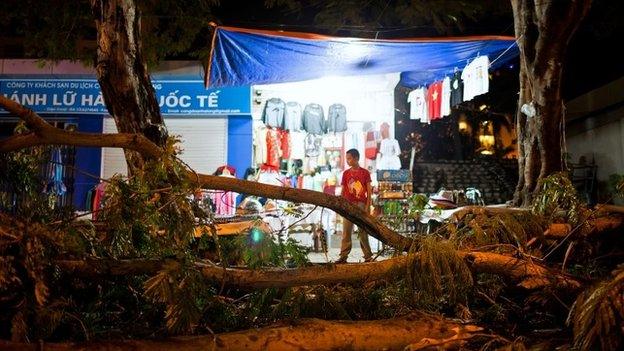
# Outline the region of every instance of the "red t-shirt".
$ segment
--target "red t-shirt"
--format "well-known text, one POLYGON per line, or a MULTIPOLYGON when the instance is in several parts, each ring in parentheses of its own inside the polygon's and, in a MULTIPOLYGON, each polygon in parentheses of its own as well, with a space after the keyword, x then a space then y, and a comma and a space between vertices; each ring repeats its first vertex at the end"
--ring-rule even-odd
POLYGON ((429 119, 432 120, 441 119, 441 111, 442 89, 442 82, 438 81, 430 85, 427 93, 428 109, 429 119))
POLYGON ((291 149, 289 131, 280 129, 279 131, 278 129, 279 140, 280 138, 281 158, 284 159, 289 159, 290 157, 290 147, 291 149))
POLYGON ((366 169, 360 167, 356 169, 351 168, 344 171, 342 177, 342 190, 341 195, 350 202, 355 203, 366 203, 368 196, 368 185, 371 181, 370 174, 366 169))
POLYGON ((280 153, 281 147, 279 134, 277 130, 269 128, 266 135, 267 151, 267 157, 266 164, 275 167, 279 168, 280 164, 280 153))

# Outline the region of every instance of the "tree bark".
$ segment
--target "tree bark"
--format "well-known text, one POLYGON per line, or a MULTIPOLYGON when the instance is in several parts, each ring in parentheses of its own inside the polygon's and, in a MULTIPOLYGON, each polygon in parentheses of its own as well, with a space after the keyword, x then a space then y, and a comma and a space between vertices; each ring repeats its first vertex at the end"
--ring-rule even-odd
POLYGON ((565 168, 562 151, 566 147, 563 132, 565 126, 563 116, 563 102, 561 96, 562 70, 567 46, 574 33, 590 8, 591 0, 564 1, 511 0, 514 16, 514 26, 520 53, 520 90, 517 115, 517 124, 519 152, 519 179, 514 196, 514 203, 523 207, 530 204, 536 191, 540 188, 544 178, 565 168), (535 109, 535 116, 529 117, 520 111, 522 106, 532 102, 535 109))
POLYGON ((262 328, 205 336, 179 337, 160 340, 134 340, 73 343, 47 343, 25 344, 0 341, 0 348, 7 351, 47 350, 52 351, 77 350, 111 351, 120 350, 142 350, 157 351, 174 350, 178 351, 197 350, 367 350, 403 350, 407 345, 412 345, 412 350, 424 349, 429 345, 441 344, 458 346, 464 341, 476 336, 483 329, 473 325, 465 324, 425 314, 415 314, 401 318, 371 321, 329 321, 318 319, 301 319, 289 325, 278 325, 262 328))
MULTIPOLYGON (((612 216, 599 217, 592 220, 589 223, 590 231, 578 231, 575 233, 577 236, 592 237, 600 234, 609 232, 621 228, 624 223, 624 218, 620 215, 610 215, 612 216)), ((544 233, 544 237, 547 239, 561 239, 569 235, 573 229, 572 226, 566 223, 556 223, 550 225, 548 229, 544 233)))
POLYGON ((583 287, 582 283, 573 277, 557 272, 553 271, 542 265, 528 259, 520 259, 504 255, 494 253, 474 251, 460 254, 474 273, 488 273, 498 275, 507 279, 515 283, 520 287, 530 290, 549 287, 569 292, 573 292, 583 287))
POLYGON ((121 147, 139 152, 150 157, 158 157, 162 154, 162 150, 142 135, 133 133, 131 134, 126 133, 112 134, 72 132, 64 130, 54 127, 46 122, 34 112, 3 96, 0 96, 0 106, 24 120, 31 132, 28 133, 9 137, 0 141, 0 152, 8 152, 39 145, 63 145, 86 146, 109 147, 121 147))
POLYGON ((456 211, 458 212, 453 213, 452 217, 455 222, 462 221, 466 216, 470 214, 475 215, 483 215, 494 216, 503 214, 507 214, 511 215, 523 213, 530 211, 525 208, 501 207, 474 206, 466 206, 456 211))
MULTIPOLYGON (((297 286, 320 285, 389 279, 400 277, 403 272, 413 261, 410 256, 401 256, 372 263, 318 265, 299 268, 269 268, 255 270, 240 268, 225 268, 211 264, 198 263, 197 267, 206 279, 215 283, 242 288, 292 287, 297 286)), ((536 289, 548 286, 567 291, 573 291, 581 287, 581 283, 574 278, 551 270, 539 263, 500 254, 484 252, 461 252, 457 253, 463 258, 474 273, 489 273, 498 275, 527 289, 536 289)), ((165 260, 102 260, 90 259, 74 261, 70 260, 55 262, 65 273, 88 278, 125 275, 156 274, 165 264, 165 260)))
MULTIPOLYGON (((95 69, 100 86, 108 111, 115 120, 118 131, 122 133, 140 133, 145 135, 158 146, 163 146, 166 140, 166 132, 154 89, 152 85, 142 53, 141 41, 140 18, 139 10, 134 0, 91 0, 91 5, 97 29, 97 55, 95 69)), ((135 169, 143 164, 142 155, 126 150, 126 157, 130 173, 135 169)))

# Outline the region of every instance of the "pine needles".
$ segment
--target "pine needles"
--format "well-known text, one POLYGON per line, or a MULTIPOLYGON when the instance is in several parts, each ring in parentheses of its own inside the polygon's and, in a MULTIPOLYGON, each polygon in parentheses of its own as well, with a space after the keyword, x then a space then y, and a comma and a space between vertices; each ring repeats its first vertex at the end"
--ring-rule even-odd
POLYGON ((612 278, 601 282, 584 292, 578 297, 571 310, 567 323, 573 325, 574 337, 574 344, 581 350, 596 349, 599 345, 602 350, 617 350, 624 346, 624 263, 612 272, 612 278))
POLYGON ((477 248, 488 245, 507 244, 512 245, 524 251, 527 242, 530 238, 543 235, 544 222, 541 217, 527 212, 520 212, 511 214, 499 214, 495 216, 489 216, 484 214, 480 214, 473 216, 469 215, 465 216, 463 221, 456 226, 448 225, 447 230, 450 235, 450 240, 454 242, 459 248, 477 248))
POLYGON ((464 260, 458 255, 455 247, 451 242, 434 237, 426 237, 419 242, 420 250, 414 257, 408 268, 408 278, 415 290, 416 298, 424 304, 435 305, 444 302, 452 304, 465 299, 468 291, 473 285, 472 275, 464 260))

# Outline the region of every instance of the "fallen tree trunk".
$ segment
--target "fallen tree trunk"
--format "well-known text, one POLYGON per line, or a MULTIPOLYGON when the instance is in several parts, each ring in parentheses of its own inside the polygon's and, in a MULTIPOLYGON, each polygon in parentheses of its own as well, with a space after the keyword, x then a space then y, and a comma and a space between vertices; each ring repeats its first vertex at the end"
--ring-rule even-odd
MULTIPOLYGON (((611 216, 599 217, 590 221, 588 226, 592 229, 584 232, 580 231, 575 235, 582 235, 586 237, 590 237, 605 232, 611 231, 620 228, 624 223, 624 216, 618 215, 609 215, 611 216)), ((544 233, 544 237, 547 239, 560 239, 568 236, 574 228, 569 224, 565 223, 555 223, 550 225, 548 229, 544 233)))
MULTIPOLYGON (((266 268, 253 270, 245 268, 224 268, 216 265, 199 262, 196 265, 206 279, 218 284, 223 282, 228 286, 256 289, 274 287, 279 288, 299 286, 358 282, 375 280, 399 276, 409 260, 407 255, 391 259, 377 262, 357 264, 333 264, 319 265, 297 268, 266 268)), ((99 259, 95 260, 57 261, 57 265, 66 273, 82 277, 92 277, 134 275, 153 275, 163 268, 166 263, 174 260, 112 260, 99 259)))
POLYGON ((510 207, 498 207, 476 206, 466 206, 453 214, 452 217, 455 222, 459 222, 463 220, 465 216, 470 214, 475 215, 486 215, 491 216, 503 214, 510 214, 512 215, 527 212, 530 210, 524 208, 510 207))
MULTIPOLYGON (((349 283, 401 277, 408 264, 413 261, 410 256, 401 256, 377 262, 338 265, 330 264, 296 268, 269 268, 253 270, 242 268, 225 268, 200 262, 196 265, 205 278, 217 284, 246 288, 290 287, 312 285, 323 285, 341 283, 349 283)), ((553 271, 542 265, 531 261, 494 253, 480 252, 458 252, 474 273, 489 273, 499 275, 527 289, 536 289, 548 286, 569 291, 578 289, 582 285, 579 281, 569 276, 553 271)), ((99 260, 57 261, 58 266, 66 273, 84 277, 113 276, 146 274, 151 275, 157 273, 167 261, 163 260, 99 260)))
POLYGON ((517 283, 518 286, 531 290, 547 287, 551 287, 562 290, 571 291, 575 291, 582 287, 582 283, 573 277, 552 270, 540 264, 527 260, 494 253, 473 251, 475 252, 460 253, 471 269, 475 273, 488 273, 498 275, 517 283))
POLYGON ((598 212, 611 213, 615 213, 624 214, 624 206, 613 205, 609 204, 597 204, 595 207, 598 212))
POLYGON ((301 319, 290 325, 279 325, 268 327, 206 336, 180 337, 157 340, 134 340, 73 343, 41 343, 25 344, 0 341, 0 349, 10 351, 48 350, 53 351, 76 350, 141 350, 158 351, 173 350, 177 351, 196 350, 371 350, 403 350, 407 345, 412 345, 412 350, 418 350, 434 344, 456 345, 477 335, 483 329, 477 326, 464 324, 429 315, 419 314, 401 318, 371 321, 328 321, 317 319, 301 319))

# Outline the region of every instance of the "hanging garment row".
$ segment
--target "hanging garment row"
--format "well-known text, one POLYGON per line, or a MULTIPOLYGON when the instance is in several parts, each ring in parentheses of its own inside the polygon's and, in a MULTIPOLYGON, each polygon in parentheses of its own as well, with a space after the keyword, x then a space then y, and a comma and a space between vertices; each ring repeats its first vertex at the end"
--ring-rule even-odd
POLYGON ((452 108, 465 101, 470 101, 476 96, 489 92, 489 78, 488 74, 489 60, 487 56, 480 56, 466 65, 462 72, 455 72, 451 78, 445 77, 443 80, 432 83, 428 88, 422 87, 412 90, 408 95, 408 101, 410 104, 410 119, 419 120, 423 123, 429 123, 449 115, 452 108))
POLYGON ((328 109, 327 118, 325 118, 324 109, 320 104, 312 103, 308 104, 302 109, 300 104, 293 101, 286 103, 281 98, 271 98, 266 101, 262 117, 262 121, 269 127, 278 128, 289 131, 305 131, 312 134, 319 135, 343 132, 347 130, 346 108, 343 104, 337 103, 330 105, 328 109))

